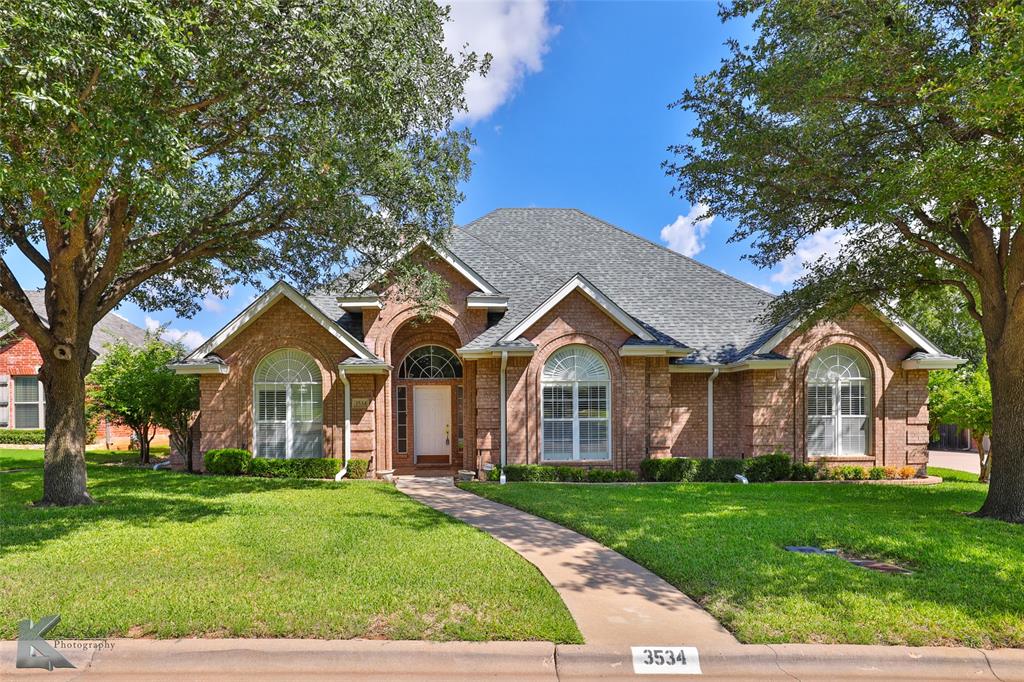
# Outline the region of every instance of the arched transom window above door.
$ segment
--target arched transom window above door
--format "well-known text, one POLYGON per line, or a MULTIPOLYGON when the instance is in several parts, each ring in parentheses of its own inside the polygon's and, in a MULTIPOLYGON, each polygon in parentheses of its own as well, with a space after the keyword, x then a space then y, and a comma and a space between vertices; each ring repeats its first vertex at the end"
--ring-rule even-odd
POLYGON ((573 345, 558 349, 546 362, 541 374, 542 392, 542 459, 549 461, 588 460, 606 460, 611 458, 610 405, 610 373, 604 360, 597 352, 584 346, 573 345))
POLYGON ((270 354, 261 361, 254 373, 254 456, 270 458, 300 458, 321 457, 323 453, 323 432, 322 423, 323 407, 322 380, 319 368, 311 356, 301 351, 290 349, 283 349, 270 354))
POLYGON ((822 350, 812 361, 808 371, 806 394, 807 416, 807 449, 810 456, 863 456, 868 454, 871 400, 871 368, 862 354, 849 346, 835 345, 822 350))
POLYGON ((449 350, 443 347, 434 345, 427 345, 413 350, 406 356, 399 369, 399 379, 449 379, 462 377, 462 366, 457 356, 449 350))

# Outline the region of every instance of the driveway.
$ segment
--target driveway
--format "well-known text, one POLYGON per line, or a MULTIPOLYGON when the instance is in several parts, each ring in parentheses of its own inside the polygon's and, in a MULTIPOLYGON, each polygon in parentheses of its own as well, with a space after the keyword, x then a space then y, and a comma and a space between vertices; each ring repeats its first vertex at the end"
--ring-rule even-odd
POLYGON ((929 466, 947 468, 966 472, 976 474, 980 472, 979 460, 977 453, 973 452, 953 451, 938 451, 934 450, 929 452, 929 466))

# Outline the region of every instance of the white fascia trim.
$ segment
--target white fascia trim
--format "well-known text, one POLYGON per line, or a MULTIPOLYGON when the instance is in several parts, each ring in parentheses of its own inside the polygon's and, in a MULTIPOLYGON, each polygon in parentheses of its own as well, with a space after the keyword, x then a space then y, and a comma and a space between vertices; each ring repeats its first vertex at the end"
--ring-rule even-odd
POLYGON ((483 296, 471 296, 467 297, 467 308, 474 309, 506 310, 508 307, 508 297, 503 295, 485 295, 483 296))
MULTIPOLYGON (((929 341, 919 332, 899 318, 886 314, 874 307, 865 306, 908 343, 931 354, 942 354, 942 351, 929 341)), ((786 338, 800 327, 801 321, 795 321, 788 324, 757 349, 755 353, 769 353, 786 338)))
POLYGON ((504 352, 509 357, 528 357, 533 355, 536 350, 532 348, 520 349, 501 348, 493 349, 471 349, 469 350, 460 348, 456 350, 457 354, 464 359, 500 358, 504 352))
POLYGON ((338 364, 339 371, 343 371, 349 375, 358 374, 389 374, 392 370, 391 365, 354 365, 338 364))
POLYGON ((333 336, 360 358, 369 360, 374 358, 357 339, 325 315, 295 289, 283 281, 279 281, 258 298, 211 338, 188 355, 185 359, 190 360, 200 359, 212 352, 238 334, 254 321, 282 297, 286 297, 327 330, 333 336))
POLYGON ((619 306, 580 274, 576 274, 557 291, 511 330, 502 337, 500 341, 507 342, 518 338, 542 317, 572 292, 579 291, 599 307, 618 324, 638 337, 646 341, 653 341, 654 337, 619 306))
POLYGON ((677 346, 667 345, 625 345, 620 348, 619 353, 620 357, 684 357, 692 353, 692 349, 677 346))
POLYGON ((943 370, 954 369, 967 361, 962 358, 921 358, 919 359, 908 359, 901 362, 902 368, 908 370, 943 370))
POLYGON ((730 364, 699 364, 669 365, 669 372, 674 373, 711 373, 717 371, 724 373, 755 370, 766 370, 783 369, 791 367, 794 363, 794 359, 766 359, 758 360, 754 359, 730 364))
POLYGON ((181 375, 220 374, 224 375, 229 373, 229 367, 220 363, 173 363, 168 365, 176 374, 181 375))
POLYGON ((347 310, 351 309, 360 310, 360 309, 373 308, 381 309, 383 306, 379 296, 374 295, 370 296, 338 296, 337 300, 340 307, 347 310))
POLYGON ((375 281, 394 266, 393 264, 403 259, 419 246, 424 245, 431 249, 464 277, 480 289, 484 294, 497 295, 501 293, 491 285, 481 276, 444 246, 432 244, 425 239, 420 239, 398 252, 394 258, 387 264, 381 266, 369 277, 363 279, 361 283, 366 285, 375 281))

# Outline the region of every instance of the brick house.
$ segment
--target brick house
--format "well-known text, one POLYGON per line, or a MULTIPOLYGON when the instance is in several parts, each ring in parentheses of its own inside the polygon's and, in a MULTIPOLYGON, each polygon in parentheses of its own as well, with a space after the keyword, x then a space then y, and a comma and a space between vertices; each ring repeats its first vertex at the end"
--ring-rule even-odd
POLYGON ((903 322, 866 308, 855 308, 843 319, 800 330, 796 322, 771 326, 759 320, 770 294, 574 209, 501 209, 453 231, 444 245, 421 244, 395 257, 418 259, 447 282, 447 302, 425 320, 415 302, 401 299, 387 270, 351 272, 329 288, 304 296, 283 282, 275 285, 175 368, 202 376, 197 451, 240 446, 264 457, 369 458, 374 470, 426 474, 512 463, 544 463, 636 469, 643 458, 678 456, 744 458, 783 448, 798 460, 924 467, 928 458, 927 371, 958 364, 903 322))
MULTIPOLYGON (((0 342, 0 429, 44 429, 45 411, 45 396, 38 375, 43 360, 34 341, 15 327, 0 342)), ((140 345, 145 342, 146 331, 113 312, 100 319, 94 330, 90 345, 97 356, 97 362, 101 361, 108 345, 117 341, 140 345)), ((131 436, 131 430, 121 424, 109 423, 101 418, 97 431, 95 443, 116 449, 127 449, 131 436)), ((47 316, 43 290, 25 292, 37 315, 45 322, 47 316)), ((168 438, 166 430, 158 430, 153 445, 167 445, 168 438)))

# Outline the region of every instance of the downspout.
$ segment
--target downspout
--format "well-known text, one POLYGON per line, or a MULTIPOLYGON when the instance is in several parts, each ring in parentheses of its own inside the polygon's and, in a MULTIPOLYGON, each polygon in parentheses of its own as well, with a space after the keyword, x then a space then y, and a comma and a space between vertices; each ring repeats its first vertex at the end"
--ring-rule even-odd
POLYGON ((340 369, 338 374, 343 385, 344 403, 344 432, 343 441, 344 445, 343 464, 341 469, 335 477, 335 481, 341 481, 343 477, 347 474, 347 466, 350 458, 351 446, 351 390, 349 380, 344 369, 340 369))
POLYGON ((507 410, 506 381, 506 371, 508 355, 508 351, 502 351, 499 382, 499 389, 501 394, 500 405, 500 427, 499 431, 500 447, 500 481, 503 485, 506 480, 505 473, 507 450, 506 416, 507 410))
POLYGON ((720 367, 715 367, 709 376, 707 386, 707 459, 713 459, 714 453, 714 382, 720 371, 720 367))

